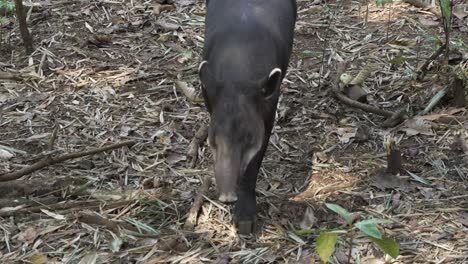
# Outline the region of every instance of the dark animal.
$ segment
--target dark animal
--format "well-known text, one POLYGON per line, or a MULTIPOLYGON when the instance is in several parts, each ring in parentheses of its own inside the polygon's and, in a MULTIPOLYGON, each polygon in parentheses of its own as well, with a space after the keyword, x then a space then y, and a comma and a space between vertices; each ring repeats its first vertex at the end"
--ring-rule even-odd
POLYGON ((236 202, 234 221, 240 234, 248 234, 254 232, 256 211, 256 200, 255 191, 257 176, 267 147, 274 122, 281 84, 287 70, 292 48, 297 11, 296 0, 208 0, 207 5, 207 13, 205 23, 205 39, 202 62, 199 67, 199 75, 201 80, 204 100, 211 117, 208 140, 214 155, 214 170, 216 182, 220 191, 219 200, 226 203, 236 202))

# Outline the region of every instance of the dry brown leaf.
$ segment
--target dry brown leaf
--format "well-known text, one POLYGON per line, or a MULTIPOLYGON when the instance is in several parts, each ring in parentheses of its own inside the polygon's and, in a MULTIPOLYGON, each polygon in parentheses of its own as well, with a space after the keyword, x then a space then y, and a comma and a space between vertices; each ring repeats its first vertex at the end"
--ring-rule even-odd
POLYGON ((78 263, 79 264, 95 264, 97 260, 98 256, 98 255, 96 251, 93 251, 86 253, 83 257, 78 263))
POLYGON ((32 225, 30 225, 24 230, 18 234, 17 235, 17 239, 20 241, 24 242, 31 243, 35 240, 38 235, 38 231, 36 226, 32 225))
POLYGON ((410 136, 418 135, 419 134, 432 136, 434 133, 432 129, 432 127, 430 119, 426 116, 418 116, 406 122, 404 127, 399 130, 406 132, 407 135, 410 136))
POLYGON ((341 128, 338 128, 337 131, 338 136, 340 141, 340 143, 345 144, 349 142, 350 140, 356 136, 357 128, 353 127, 345 127, 341 128))
POLYGON ((312 229, 312 227, 314 227, 317 222, 317 218, 315 217, 313 208, 309 207, 307 207, 306 212, 305 212, 302 220, 299 225, 300 228, 303 229, 312 229))
POLYGON ((48 263, 48 259, 47 256, 42 253, 39 252, 34 254, 30 257, 28 259, 31 264, 44 264, 48 263))

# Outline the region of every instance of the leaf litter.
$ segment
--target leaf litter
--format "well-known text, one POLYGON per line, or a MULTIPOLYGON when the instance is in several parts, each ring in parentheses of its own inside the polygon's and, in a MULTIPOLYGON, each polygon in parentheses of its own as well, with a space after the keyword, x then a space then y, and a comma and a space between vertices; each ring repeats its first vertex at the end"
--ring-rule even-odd
MULTIPOLYGON (((299 12, 293 56, 280 100, 278 118, 258 181, 258 214, 260 228, 255 239, 237 237, 231 223, 232 207, 217 202, 215 185, 211 186, 201 209, 196 229, 189 232, 182 227, 204 176, 212 174, 212 155, 206 144, 198 149, 199 160, 194 168, 187 164, 187 148, 201 123, 208 124, 208 116, 199 99, 200 87, 197 72, 203 40, 204 1, 133 1, 42 1, 35 4, 30 16, 30 28, 35 38, 36 51, 28 58, 23 55, 21 45, 7 45, 6 35, 1 35, 0 56, 9 60, 0 62, 0 77, 14 77, 0 81, 0 173, 16 171, 46 155, 68 153, 131 139, 138 142, 135 146, 68 161, 42 169, 11 183, 0 182, 0 258, 6 263, 28 262, 33 263, 317 263, 320 259, 315 249, 318 234, 299 236, 293 232, 301 228, 326 229, 340 226, 336 216, 325 208, 324 202, 336 203, 357 215, 391 220, 394 224, 385 227, 385 233, 398 242, 403 253, 394 263, 466 263, 468 237, 467 208, 468 163, 465 131, 468 126, 465 108, 451 109, 436 104, 432 112, 412 118, 397 130, 407 175, 399 175, 413 187, 407 190, 398 185, 382 188, 371 185, 376 169, 385 167, 385 149, 382 143, 388 131, 379 126, 381 119, 370 113, 350 109, 328 96, 324 83, 329 82, 338 60, 352 61, 349 74, 356 76, 362 66, 372 62, 373 70, 363 83, 368 103, 393 111, 400 105, 416 113, 421 112, 437 92, 430 90, 436 85, 444 87, 434 62, 425 81, 415 84, 411 80, 411 67, 415 68, 433 53, 434 36, 440 37, 441 20, 432 14, 403 3, 393 3, 389 24, 384 18, 388 18, 388 8, 380 8, 370 1, 368 14, 364 4, 356 2, 343 6, 333 0, 324 6, 298 0, 299 12), (56 125, 58 130, 55 140, 52 131, 56 125), (415 42, 408 46, 402 40, 415 42)), ((382 263, 387 259, 367 240, 358 239, 352 255, 353 262, 359 257, 363 263, 382 263)), ((467 17, 456 8, 453 37, 467 42, 467 17)), ((0 28, 8 33, 9 43, 20 43, 18 31, 9 22, 0 28)), ((331 259, 337 264, 346 261, 347 249, 339 245, 331 259)))

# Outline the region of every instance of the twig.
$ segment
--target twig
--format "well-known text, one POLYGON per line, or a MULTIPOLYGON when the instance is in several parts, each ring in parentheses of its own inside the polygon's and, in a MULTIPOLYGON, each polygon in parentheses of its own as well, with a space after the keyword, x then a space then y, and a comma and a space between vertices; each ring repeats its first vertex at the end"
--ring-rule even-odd
POLYGON ((56 210, 65 210, 69 209, 82 210, 85 208, 93 208, 98 207, 113 208, 128 205, 131 201, 120 201, 112 203, 107 203, 100 201, 87 201, 85 202, 65 203, 61 203, 49 205, 43 205, 25 208, 23 208, 16 210, 0 211, 0 217, 7 217, 17 215, 35 213, 41 212, 41 209, 56 210))
POLYGON ((58 157, 52 157, 48 156, 41 160, 29 166, 13 172, 2 174, 0 174, 0 182, 11 181, 19 178, 25 175, 33 172, 42 168, 55 164, 68 160, 95 154, 102 152, 119 148, 126 146, 132 146, 137 143, 134 139, 130 141, 127 141, 120 143, 107 146, 100 148, 93 149, 85 151, 66 154, 58 157))
POLYGON ((59 125, 55 121, 54 129, 50 139, 48 145, 49 150, 53 150, 55 143, 56 137, 57 139, 59 125))
POLYGON ((184 225, 184 229, 187 230, 193 230, 195 226, 197 221, 198 213, 203 203, 204 199, 203 197, 208 193, 211 182, 212 177, 210 175, 206 175, 204 178, 202 185, 199 190, 192 206, 190 210, 187 218, 184 225))
MULTIPOLYGON (((367 104, 361 103, 357 101, 351 99, 345 95, 341 92, 339 87, 340 77, 344 72, 346 68, 346 63, 339 63, 337 69, 337 73, 334 81, 332 85, 332 91, 334 96, 345 104, 350 106, 356 108, 379 115, 383 116, 389 119, 393 120, 397 123, 401 121, 403 117, 403 112, 396 112, 398 113, 377 108, 367 104)), ((388 125, 390 124, 385 124, 388 125)))
POLYGON ((188 153, 187 153, 191 161, 190 160, 190 165, 193 169, 194 168, 198 158, 198 149, 203 143, 206 139, 208 135, 208 125, 207 125, 203 123, 196 133, 195 133, 194 137, 188 147, 188 153))
POLYGON ((434 60, 441 55, 444 50, 446 46, 444 43, 442 46, 440 46, 438 50, 426 60, 426 61, 421 67, 418 71, 419 72, 417 78, 417 80, 421 81, 425 76, 427 72, 427 68, 430 63, 434 60))

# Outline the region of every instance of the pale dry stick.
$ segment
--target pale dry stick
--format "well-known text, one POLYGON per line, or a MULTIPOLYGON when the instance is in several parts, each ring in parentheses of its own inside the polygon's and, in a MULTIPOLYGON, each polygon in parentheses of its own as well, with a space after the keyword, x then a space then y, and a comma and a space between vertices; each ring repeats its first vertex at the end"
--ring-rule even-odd
POLYGON ((2 174, 0 174, 0 182, 2 182, 14 180, 38 170, 48 166, 66 161, 66 160, 78 158, 99 153, 106 151, 115 149, 120 148, 126 146, 130 147, 138 143, 134 140, 129 140, 131 141, 127 141, 99 148, 78 152, 66 154, 58 157, 52 157, 48 156, 41 160, 29 166, 13 172, 2 174))
POLYGON ((187 230, 193 230, 196 224, 198 216, 198 213, 204 201, 204 196, 208 193, 210 185, 211 185, 212 179, 211 175, 206 175, 203 180, 202 186, 200 187, 196 197, 192 206, 190 210, 187 218, 184 225, 184 229, 187 230))

